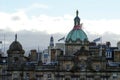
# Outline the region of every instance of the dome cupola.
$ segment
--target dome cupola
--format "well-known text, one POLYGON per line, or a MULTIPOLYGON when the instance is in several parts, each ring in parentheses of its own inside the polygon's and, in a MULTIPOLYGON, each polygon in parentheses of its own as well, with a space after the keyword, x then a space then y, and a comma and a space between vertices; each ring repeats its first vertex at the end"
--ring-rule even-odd
POLYGON ((78 13, 78 9, 76 12, 76 17, 74 19, 74 27, 73 28, 69 33, 66 38, 66 42, 72 42, 83 41, 87 40, 88 41, 87 35, 86 34, 82 29, 82 24, 80 23, 80 19, 78 15, 79 11, 78 13))
POLYGON ((22 50, 22 46, 17 40, 17 33, 15 36, 15 41, 13 41, 9 48, 9 51, 22 51, 23 49, 22 50))

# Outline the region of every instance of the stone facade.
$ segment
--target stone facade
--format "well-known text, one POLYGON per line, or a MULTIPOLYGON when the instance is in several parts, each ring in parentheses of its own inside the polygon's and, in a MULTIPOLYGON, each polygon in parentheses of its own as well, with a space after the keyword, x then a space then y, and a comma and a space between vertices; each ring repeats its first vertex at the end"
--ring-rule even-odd
POLYGON ((74 20, 74 28, 71 30, 73 31, 69 33, 65 41, 65 43, 57 43, 56 47, 55 45, 54 47, 53 40, 54 42, 53 36, 50 41, 51 42, 49 47, 48 47, 47 51, 50 56, 50 62, 46 64, 45 64, 43 60, 35 59, 39 57, 37 57, 37 51, 35 50, 31 51, 31 56, 28 56, 26 59, 24 56, 24 49, 23 51, 22 46, 17 40, 17 35, 15 39, 15 40, 10 46, 7 52, 8 52, 8 58, 7 56, 6 61, 4 64, 0 64, 0 71, 1 71, 0 75, 2 75, 3 76, 2 70, 6 71, 6 73, 4 75, 7 78, 0 78, 0 80, 120 80, 120 42, 118 42, 117 47, 112 47, 110 46, 110 42, 108 42, 105 44, 96 44, 96 42, 90 42, 87 37, 87 36, 83 30, 82 31, 82 26, 80 22, 80 18, 78 16, 78 10, 76 13, 76 16, 74 20))

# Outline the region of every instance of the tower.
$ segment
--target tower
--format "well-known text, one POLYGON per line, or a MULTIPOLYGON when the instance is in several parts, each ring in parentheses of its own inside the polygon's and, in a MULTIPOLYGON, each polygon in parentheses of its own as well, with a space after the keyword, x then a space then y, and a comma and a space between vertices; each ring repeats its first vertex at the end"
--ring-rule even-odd
POLYGON ((50 45, 48 46, 53 47, 54 47, 54 40, 53 36, 51 36, 50 41, 50 45))
POLYGON ((22 80, 18 78, 20 78, 20 73, 21 75, 20 71, 23 69, 23 65, 24 61, 23 62, 24 55, 24 51, 21 44, 17 41, 17 33, 15 36, 15 41, 13 41, 11 45, 9 47, 8 52, 7 50, 8 56, 8 71, 11 71, 13 73, 12 76, 13 79, 11 79, 14 80, 14 79, 17 80, 22 80))
POLYGON ((54 55, 55 55, 52 50, 53 50, 54 46, 54 39, 52 35, 50 38, 50 44, 48 48, 49 57, 47 58, 49 58, 49 62, 53 61, 51 60, 53 56, 54 55))

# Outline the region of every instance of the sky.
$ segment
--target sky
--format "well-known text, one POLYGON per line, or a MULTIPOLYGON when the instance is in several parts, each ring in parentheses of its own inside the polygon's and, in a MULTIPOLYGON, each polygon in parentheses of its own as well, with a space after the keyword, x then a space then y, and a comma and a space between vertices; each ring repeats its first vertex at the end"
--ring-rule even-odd
MULTIPOLYGON (((79 12, 79 16, 81 19, 81 23, 83 23, 83 30, 88 34, 96 36, 92 38, 89 36, 91 40, 95 38, 95 37, 102 36, 104 41, 108 41, 107 40, 104 36, 106 33, 109 34, 113 34, 116 36, 120 35, 119 31, 120 23, 120 13, 119 6, 120 0, 0 0, 0 31, 2 32, 1 35, 4 34, 5 34, 10 32, 14 34, 15 33, 26 32, 24 33, 29 32, 37 34, 37 33, 41 34, 49 35, 49 37, 52 35, 60 34, 61 35, 60 37, 65 35, 66 36, 72 28, 73 28, 74 24, 73 20, 76 14, 76 10, 80 11, 79 12)), ((114 43, 114 41, 119 41, 120 39, 119 37, 115 38, 110 35, 107 37, 111 39, 108 39, 114 43)), ((8 44, 12 43, 8 41, 8 44)), ((12 37, 15 35, 11 35, 12 37)), ((20 34, 18 35, 23 35, 21 34, 20 34)))

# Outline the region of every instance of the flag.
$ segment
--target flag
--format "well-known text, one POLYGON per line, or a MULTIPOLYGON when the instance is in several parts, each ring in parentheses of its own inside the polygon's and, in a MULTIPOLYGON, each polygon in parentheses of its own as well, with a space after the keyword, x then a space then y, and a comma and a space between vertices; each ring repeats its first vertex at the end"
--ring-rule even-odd
POLYGON ((64 37, 63 37, 58 40, 59 41, 64 40, 66 38, 64 37))
POLYGON ((93 42, 97 42, 101 40, 101 37, 97 38, 94 40, 93 41, 93 42))

